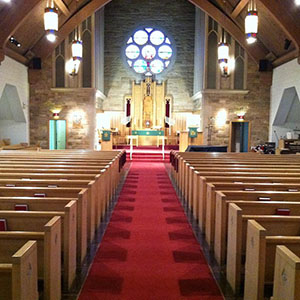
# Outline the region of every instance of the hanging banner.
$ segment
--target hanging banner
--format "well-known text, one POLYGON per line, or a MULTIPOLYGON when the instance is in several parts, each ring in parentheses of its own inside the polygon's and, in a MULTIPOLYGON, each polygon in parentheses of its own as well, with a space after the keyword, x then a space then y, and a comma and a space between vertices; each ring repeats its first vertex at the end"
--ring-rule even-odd
POLYGON ((197 138, 198 134, 198 133, 197 131, 198 127, 189 127, 189 137, 192 138, 197 138))
POLYGON ((111 137, 111 131, 109 130, 103 130, 102 135, 102 141, 110 141, 111 137))

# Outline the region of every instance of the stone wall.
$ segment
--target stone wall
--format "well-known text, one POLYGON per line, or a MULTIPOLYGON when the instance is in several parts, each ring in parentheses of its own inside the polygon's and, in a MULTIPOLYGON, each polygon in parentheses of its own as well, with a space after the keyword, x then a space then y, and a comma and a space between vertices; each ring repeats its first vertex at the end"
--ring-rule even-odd
POLYGON ((105 71, 104 75, 105 81, 105 94, 107 98, 103 105, 104 110, 124 110, 124 95, 131 93, 131 82, 134 78, 124 65, 122 58, 122 49, 127 41, 126 37, 133 33, 137 27, 145 25, 159 28, 163 30, 173 38, 176 44, 177 55, 175 63, 170 71, 167 75, 167 94, 172 94, 174 98, 174 111, 183 111, 192 110, 193 104, 190 98, 193 94, 194 54, 195 9, 194 5, 185 0, 155 0, 147 1, 133 0, 129 1, 119 0, 114 0, 105 7, 105 71))
POLYGON ((95 106, 96 90, 91 88, 69 89, 52 89, 52 59, 51 55, 48 59, 43 61, 42 70, 29 70, 30 92, 30 140, 31 144, 40 143, 43 148, 49 148, 49 130, 48 128, 49 120, 53 118, 52 109, 57 108, 61 108, 60 119, 67 120, 67 148, 78 149, 92 149, 94 146, 95 126, 96 112, 95 106), (81 119, 80 124, 75 120, 81 119))
POLYGON ((204 142, 213 145, 228 145, 229 140, 230 122, 237 119, 237 112, 243 110, 246 112, 245 121, 250 121, 251 131, 251 138, 250 145, 253 146, 268 141, 269 116, 270 104, 270 91, 272 80, 272 72, 258 72, 258 66, 249 57, 248 61, 247 84, 247 89, 249 92, 245 94, 240 92, 231 91, 231 92, 219 90, 218 93, 204 93, 202 110, 203 114, 203 122, 204 142), (227 113, 226 125, 219 127, 217 126, 215 120, 220 109, 225 109, 227 113), (212 124, 211 137, 210 139, 208 135, 208 125, 212 124), (211 117, 215 119, 210 121, 211 117))

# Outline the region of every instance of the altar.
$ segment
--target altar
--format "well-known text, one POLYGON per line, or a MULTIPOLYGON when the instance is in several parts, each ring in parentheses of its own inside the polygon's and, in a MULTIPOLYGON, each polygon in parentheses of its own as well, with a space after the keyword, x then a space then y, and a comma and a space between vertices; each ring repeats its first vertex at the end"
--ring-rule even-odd
POLYGON ((164 131, 162 130, 156 130, 147 129, 143 130, 132 130, 132 136, 137 136, 138 142, 139 145, 148 146, 152 146, 154 145, 159 146, 160 142, 162 137, 164 137, 164 131))

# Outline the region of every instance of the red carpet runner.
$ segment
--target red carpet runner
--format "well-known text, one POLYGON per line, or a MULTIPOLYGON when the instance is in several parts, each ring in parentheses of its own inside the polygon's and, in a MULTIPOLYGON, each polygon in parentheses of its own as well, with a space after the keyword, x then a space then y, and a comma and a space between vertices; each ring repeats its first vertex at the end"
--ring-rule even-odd
POLYGON ((99 248, 80 296, 79 300, 117 299, 122 300, 164 300, 187 299, 218 300, 223 299, 203 255, 176 195, 175 191, 168 177, 163 163, 149 163, 133 162, 109 225, 99 248))

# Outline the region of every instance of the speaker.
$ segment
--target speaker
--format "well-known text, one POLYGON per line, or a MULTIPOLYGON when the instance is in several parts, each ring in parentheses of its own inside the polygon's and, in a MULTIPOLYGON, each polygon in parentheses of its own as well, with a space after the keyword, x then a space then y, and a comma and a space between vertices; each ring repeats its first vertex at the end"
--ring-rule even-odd
POLYGON ((39 69, 40 71, 41 67, 41 58, 37 57, 34 57, 32 60, 32 68, 35 69, 39 69))
POLYGON ((272 71, 272 65, 270 61, 266 59, 262 60, 260 60, 259 63, 259 71, 262 72, 272 71))

